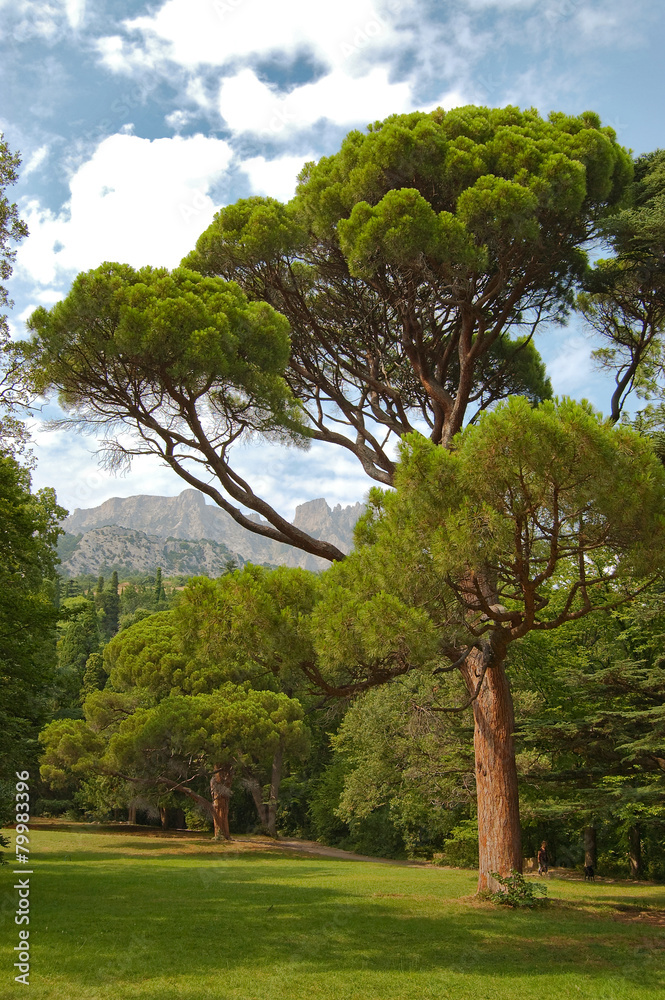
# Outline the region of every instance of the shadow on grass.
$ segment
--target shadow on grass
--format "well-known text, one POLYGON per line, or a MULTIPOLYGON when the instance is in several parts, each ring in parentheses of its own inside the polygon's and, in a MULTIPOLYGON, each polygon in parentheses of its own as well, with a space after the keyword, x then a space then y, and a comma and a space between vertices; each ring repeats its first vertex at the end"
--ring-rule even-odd
POLYGON ((61 868, 42 867, 35 888, 36 933, 40 942, 40 965, 44 975, 67 975, 72 984, 113 983, 124 985, 137 977, 191 976, 195 979, 235 972, 261 970, 277 975, 287 971, 321 976, 352 975, 358 972, 448 971, 492 977, 539 977, 558 972, 597 977, 655 989, 662 983, 663 964, 633 950, 642 939, 638 928, 589 917, 567 907, 534 912, 514 911, 450 900, 442 883, 440 899, 436 896, 437 881, 402 870, 360 872, 357 865, 332 858, 284 862, 272 854, 176 856, 181 865, 144 865, 138 872, 118 858, 118 869, 85 867, 88 860, 111 860, 109 854, 86 853, 63 875, 61 868), (256 860, 269 860, 271 865, 256 865, 256 860), (191 860, 201 862, 192 871, 191 860))

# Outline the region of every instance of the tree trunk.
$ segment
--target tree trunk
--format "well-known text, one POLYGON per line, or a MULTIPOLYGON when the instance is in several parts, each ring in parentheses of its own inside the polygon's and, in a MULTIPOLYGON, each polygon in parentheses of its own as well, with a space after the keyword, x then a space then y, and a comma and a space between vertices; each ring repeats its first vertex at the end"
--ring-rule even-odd
POLYGON ((128 807, 128 822, 132 825, 136 825, 137 821, 137 810, 136 805, 132 803, 128 807))
POLYGON ((160 806, 159 810, 161 825, 162 829, 169 829, 169 819, 168 808, 164 806, 160 806))
POLYGON ((641 849, 641 833, 639 825, 635 824, 628 829, 630 874, 632 878, 640 878, 642 866, 641 849))
POLYGON ((514 714, 512 698, 503 659, 487 645, 483 650, 472 650, 462 670, 469 692, 474 694, 485 667, 486 672, 478 695, 473 703, 475 764, 479 839, 479 874, 478 891, 497 890, 500 886, 491 876, 492 871, 506 876, 513 870, 522 871, 522 858, 518 787, 514 745, 514 714))
POLYGON ((269 832, 269 818, 268 805, 263 800, 262 789, 258 781, 254 776, 245 777, 244 785, 251 793, 262 829, 267 833, 269 832))
POLYGON ((597 863, 597 849, 596 828, 593 826, 587 826, 584 830, 584 835, 585 867, 593 867, 595 871, 597 863))
POLYGON ((229 819, 229 803, 231 795, 231 785, 233 777, 233 769, 231 765, 217 764, 210 780, 210 785, 212 800, 212 808, 215 839, 222 839, 230 840, 229 819))
POLYGON ((270 799, 268 805, 268 831, 270 836, 276 837, 276 817, 281 779, 283 760, 283 746, 280 744, 273 758, 270 791, 270 799))

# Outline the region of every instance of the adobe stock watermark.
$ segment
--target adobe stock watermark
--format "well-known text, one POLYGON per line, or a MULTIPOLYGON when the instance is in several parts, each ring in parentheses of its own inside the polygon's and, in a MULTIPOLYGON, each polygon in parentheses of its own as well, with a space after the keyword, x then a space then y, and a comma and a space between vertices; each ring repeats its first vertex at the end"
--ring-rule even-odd
POLYGON ((24 985, 29 985, 30 964, 30 945, 28 928, 30 921, 30 878, 34 869, 20 866, 30 864, 29 829, 30 812, 29 771, 21 771, 16 773, 15 841, 15 868, 12 874, 20 876, 14 885, 18 895, 14 921, 18 928, 18 942, 13 949, 18 960, 13 963, 19 974, 14 977, 15 981, 24 985))

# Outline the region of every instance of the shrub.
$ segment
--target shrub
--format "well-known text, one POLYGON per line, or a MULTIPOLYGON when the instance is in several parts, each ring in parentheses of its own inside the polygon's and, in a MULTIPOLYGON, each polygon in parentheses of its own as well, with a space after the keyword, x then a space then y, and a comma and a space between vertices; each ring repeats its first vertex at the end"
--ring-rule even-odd
POLYGON ((479 861, 478 848, 478 832, 477 819, 464 819, 450 831, 448 838, 444 841, 440 864, 447 866, 477 869, 479 861))
POLYGON ((490 899, 495 903, 503 905, 509 905, 515 907, 532 908, 546 903, 547 890, 546 886, 538 882, 528 880, 518 871, 513 869, 509 876, 502 876, 495 872, 491 873, 492 877, 501 885, 502 889, 490 895, 490 899))

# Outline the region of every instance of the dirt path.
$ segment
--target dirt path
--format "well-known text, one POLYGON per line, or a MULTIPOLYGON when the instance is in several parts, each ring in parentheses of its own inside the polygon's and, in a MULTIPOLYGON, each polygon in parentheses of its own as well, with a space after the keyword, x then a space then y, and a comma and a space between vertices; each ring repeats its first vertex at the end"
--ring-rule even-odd
POLYGON ((427 862, 388 859, 372 856, 365 856, 310 841, 286 838, 281 838, 274 840, 254 836, 250 838, 252 843, 277 850, 290 850, 295 852, 350 861, 370 862, 387 865, 407 867, 431 867, 427 862))

